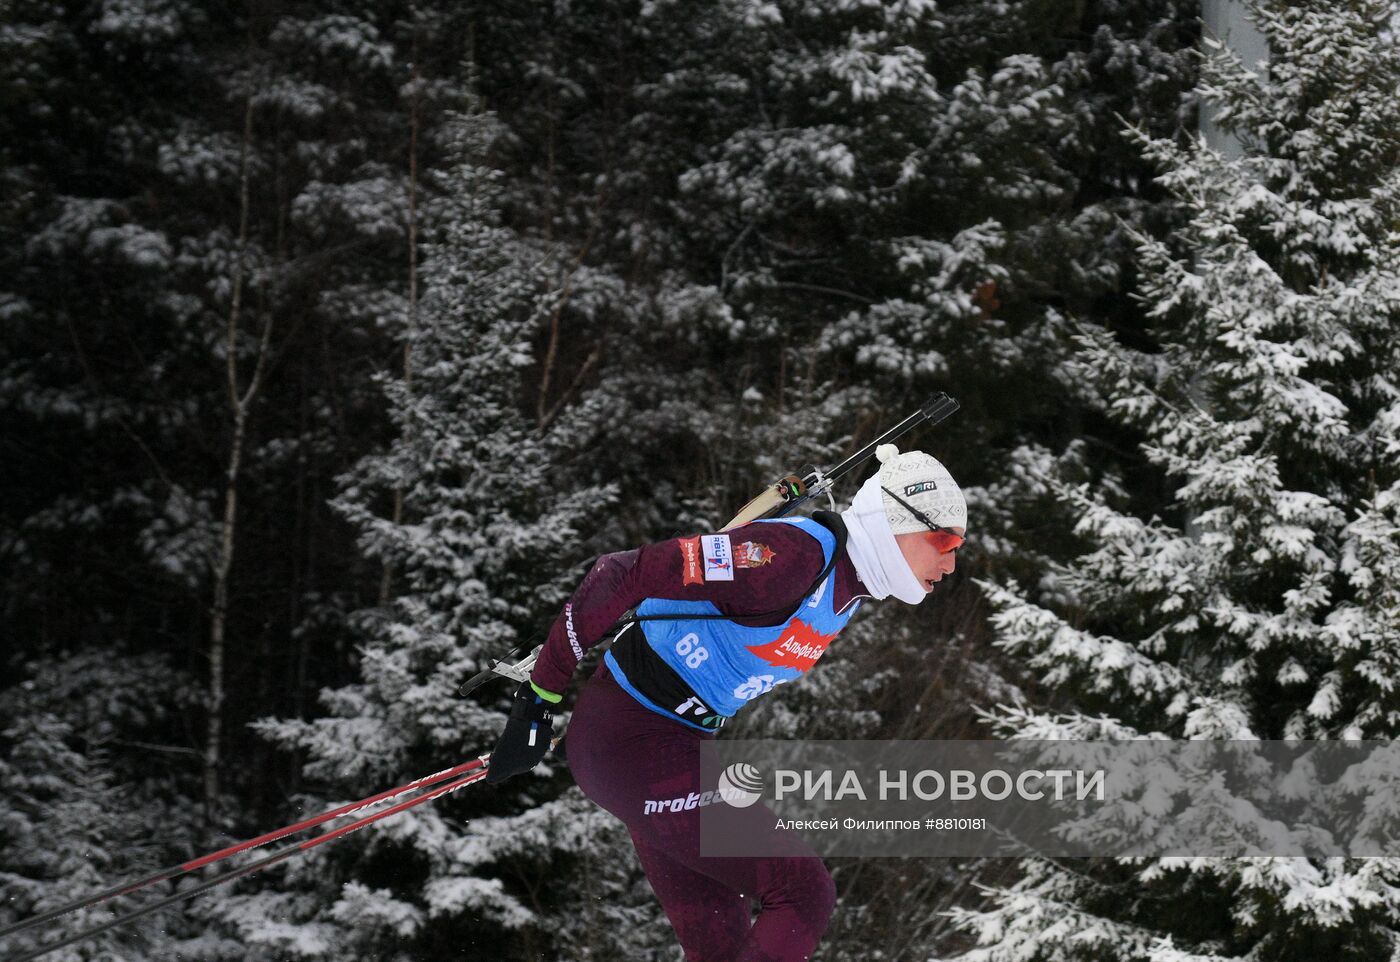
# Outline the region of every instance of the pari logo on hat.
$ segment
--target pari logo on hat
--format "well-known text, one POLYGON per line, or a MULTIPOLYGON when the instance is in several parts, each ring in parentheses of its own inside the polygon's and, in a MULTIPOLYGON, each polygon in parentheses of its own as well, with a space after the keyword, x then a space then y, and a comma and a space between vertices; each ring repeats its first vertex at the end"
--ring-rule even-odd
MULTIPOLYGON (((876 457, 881 464, 879 476, 881 486, 898 493, 916 509, 940 526, 967 529, 967 506, 961 490, 946 468, 936 458, 919 451, 901 453, 894 444, 885 444, 877 448, 876 457)), ((882 504, 892 533, 896 535, 928 530, 927 525, 888 494, 882 494, 882 504)))

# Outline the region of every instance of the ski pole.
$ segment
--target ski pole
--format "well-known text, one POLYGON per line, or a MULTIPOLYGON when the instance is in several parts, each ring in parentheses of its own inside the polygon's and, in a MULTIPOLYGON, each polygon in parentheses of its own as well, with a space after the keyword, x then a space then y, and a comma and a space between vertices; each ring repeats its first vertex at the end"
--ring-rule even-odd
POLYGON ((415 780, 406 784, 342 806, 298 823, 276 830, 181 864, 163 869, 139 880, 123 883, 63 905, 0 930, 0 939, 69 913, 199 869, 243 851, 258 847, 416 789, 432 785, 454 776, 487 765, 488 754, 477 759, 415 780))
POLYGON ((479 770, 373 814, 362 817, 347 825, 311 839, 287 846, 244 866, 224 872, 193 887, 133 911, 103 924, 54 942, 43 945, 21 956, 10 958, 6 962, 29 962, 59 948, 82 941, 154 912, 203 893, 221 884, 255 872, 322 844, 342 837, 389 816, 455 791, 484 777, 487 772, 488 762, 479 770))

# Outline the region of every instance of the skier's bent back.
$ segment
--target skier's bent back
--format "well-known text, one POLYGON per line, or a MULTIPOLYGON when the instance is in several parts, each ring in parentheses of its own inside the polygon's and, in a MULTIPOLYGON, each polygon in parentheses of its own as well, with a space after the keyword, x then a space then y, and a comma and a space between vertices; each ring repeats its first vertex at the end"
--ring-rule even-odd
MULTIPOLYGON (((820 859, 794 834, 783 836, 785 855, 747 858, 703 856, 699 854, 699 809, 657 804, 702 792, 700 759, 720 729, 745 703, 807 672, 867 597, 918 603, 954 567, 967 525, 965 499, 947 470, 931 456, 884 445, 876 452, 882 467, 864 484, 846 512, 754 522, 717 534, 675 539, 600 558, 556 619, 530 678, 516 694, 511 716, 491 757, 489 781, 496 782, 534 767, 549 748, 551 707, 560 700, 580 659, 626 611, 636 607, 638 620, 624 628, 580 693, 567 734, 567 760, 581 791, 626 824, 646 874, 690 962, 795 962, 809 958, 827 926, 836 898, 832 878, 820 859), (761 909, 750 925, 752 902, 761 909)), ((745 812, 772 827, 772 813, 757 804, 745 812)))

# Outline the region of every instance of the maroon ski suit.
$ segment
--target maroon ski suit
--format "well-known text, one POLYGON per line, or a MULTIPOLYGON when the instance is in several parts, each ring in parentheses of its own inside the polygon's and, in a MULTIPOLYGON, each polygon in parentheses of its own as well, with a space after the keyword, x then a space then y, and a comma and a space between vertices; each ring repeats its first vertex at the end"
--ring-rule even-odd
MULTIPOLYGON (((835 903, 835 884, 820 858, 793 835, 791 856, 756 858, 706 857, 699 854, 699 810, 643 813, 645 800, 686 796, 700 790, 700 756, 716 738, 649 709, 621 688, 604 662, 581 690, 567 733, 567 760, 584 794, 625 822, 646 875, 676 932, 688 962, 795 962, 808 959, 826 928, 835 903), (756 900, 759 914, 750 922, 756 900)), ((789 617, 825 565, 822 547, 808 534, 786 524, 751 524, 728 531, 734 543, 753 542, 766 548, 760 563, 735 570, 733 580, 695 582, 688 574, 682 538, 602 557, 567 603, 537 661, 531 680, 548 691, 564 692, 580 658, 620 616, 647 598, 709 601, 733 620, 744 625, 775 625, 789 617)), ((867 594, 845 552, 836 557, 835 605, 839 611, 867 594)), ((761 804, 745 810, 771 827, 773 815, 761 804)))

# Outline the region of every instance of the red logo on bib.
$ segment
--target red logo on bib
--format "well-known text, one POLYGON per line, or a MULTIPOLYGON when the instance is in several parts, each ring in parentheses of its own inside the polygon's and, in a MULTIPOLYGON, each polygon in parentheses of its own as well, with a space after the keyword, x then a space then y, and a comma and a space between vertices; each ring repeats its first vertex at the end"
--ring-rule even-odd
POLYGON ((778 640, 762 646, 750 646, 748 650, 772 666, 792 668, 800 672, 807 672, 822 655, 836 633, 829 635, 818 633, 808 624, 795 617, 784 629, 778 640))

